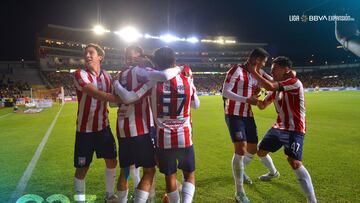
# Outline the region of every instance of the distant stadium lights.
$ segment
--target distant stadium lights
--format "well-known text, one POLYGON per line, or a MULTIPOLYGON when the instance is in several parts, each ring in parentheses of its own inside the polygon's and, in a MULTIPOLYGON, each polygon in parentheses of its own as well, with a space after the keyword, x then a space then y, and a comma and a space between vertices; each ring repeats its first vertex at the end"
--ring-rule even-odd
POLYGON ((100 25, 96 25, 93 29, 93 31, 96 33, 94 34, 101 35, 104 33, 110 32, 111 31, 104 28, 104 27, 100 25))
POLYGON ((158 39, 161 38, 157 36, 153 36, 149 34, 145 34, 144 37, 146 39, 158 39))
POLYGON ((136 41, 143 36, 142 34, 137 31, 138 30, 133 27, 129 26, 115 32, 114 33, 120 36, 124 41, 128 42, 132 42, 136 41))
POLYGON ((199 41, 199 39, 195 37, 189 37, 191 38, 187 38, 186 41, 192 43, 198 43, 199 41))
POLYGON ((234 40, 225 40, 225 43, 228 44, 235 44, 237 42, 234 40))
POLYGON ((169 43, 172 42, 176 41, 180 41, 181 39, 173 35, 169 34, 164 34, 166 35, 161 35, 160 38, 162 40, 169 43))

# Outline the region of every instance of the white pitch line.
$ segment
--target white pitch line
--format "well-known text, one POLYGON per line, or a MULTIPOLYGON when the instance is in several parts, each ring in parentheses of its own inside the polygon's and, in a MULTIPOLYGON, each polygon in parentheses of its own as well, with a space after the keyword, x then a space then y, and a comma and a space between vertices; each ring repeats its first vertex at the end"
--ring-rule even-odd
POLYGON ((4 115, 0 116, 0 119, 4 118, 10 115, 11 114, 13 113, 11 112, 9 113, 8 113, 4 115))
POLYGON ((56 123, 62 109, 64 105, 62 105, 60 109, 56 115, 50 126, 46 132, 34 155, 32 158, 18 184, 14 192, 13 192, 9 201, 9 203, 13 203, 17 201, 16 200, 22 196, 25 189, 35 167, 44 147, 56 123))

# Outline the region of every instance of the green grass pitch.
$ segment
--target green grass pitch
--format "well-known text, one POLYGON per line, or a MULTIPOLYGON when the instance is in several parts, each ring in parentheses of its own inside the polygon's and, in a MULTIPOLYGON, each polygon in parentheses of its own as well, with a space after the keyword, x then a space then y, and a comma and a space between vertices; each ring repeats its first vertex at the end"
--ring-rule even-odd
MULTIPOLYGON (((340 92, 319 92, 306 94, 307 120, 307 132, 303 152, 303 162, 311 175, 317 197, 319 202, 360 202, 360 91, 344 91, 340 92)), ((231 160, 233 152, 233 147, 224 120, 221 97, 217 96, 200 97, 201 103, 200 109, 193 111, 194 142, 196 158, 196 189, 194 202, 234 202, 234 183, 231 171, 231 160)), ((23 114, 14 114, 6 115, 13 109, 0 109, 0 202, 7 202, 35 152, 44 135, 49 127, 60 107, 56 105, 38 114, 27 115, 23 114)), ((73 155, 75 136, 75 123, 77 107, 77 103, 67 103, 64 107, 56 124, 47 142, 25 190, 25 194, 36 194, 44 198, 54 194, 62 194, 72 199, 74 169, 73 164, 73 155)), ((261 182, 256 178, 267 171, 256 156, 245 170, 253 181, 253 185, 245 185, 245 189, 249 198, 252 202, 307 202, 282 150, 271 155, 274 163, 281 174, 280 178, 269 182, 261 182)), ((86 194, 96 195, 96 202, 103 202, 104 187, 104 161, 94 159, 86 179, 86 194)), ((276 119, 274 108, 272 104, 267 110, 261 111, 254 107, 254 112, 260 140, 276 119)), ((157 202, 160 202, 165 190, 164 177, 157 173, 157 202)), ((115 133, 116 109, 110 109, 110 117, 112 129, 115 133)), ((181 180, 181 175, 178 171, 178 179, 181 180)))

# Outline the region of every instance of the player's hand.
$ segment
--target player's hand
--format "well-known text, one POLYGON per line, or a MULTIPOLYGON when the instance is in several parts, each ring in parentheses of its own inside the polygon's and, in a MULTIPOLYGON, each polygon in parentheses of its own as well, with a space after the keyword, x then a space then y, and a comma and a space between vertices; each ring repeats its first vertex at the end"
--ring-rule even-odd
POLYGON ((260 86, 257 85, 255 86, 254 95, 256 95, 257 98, 261 96, 260 92, 261 94, 261 90, 260 86))
POLYGON ((257 105, 258 101, 259 101, 256 95, 254 95, 246 99, 246 103, 248 103, 252 105, 257 105))
POLYGON ((296 77, 297 74, 295 70, 292 70, 286 73, 289 78, 293 78, 296 77))

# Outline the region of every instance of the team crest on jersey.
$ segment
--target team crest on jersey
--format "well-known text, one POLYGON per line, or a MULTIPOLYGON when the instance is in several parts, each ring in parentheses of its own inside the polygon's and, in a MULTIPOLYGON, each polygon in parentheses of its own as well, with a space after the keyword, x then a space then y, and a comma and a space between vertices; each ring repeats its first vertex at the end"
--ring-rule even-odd
POLYGON ((84 166, 86 163, 86 157, 78 157, 78 165, 80 166, 84 166))

